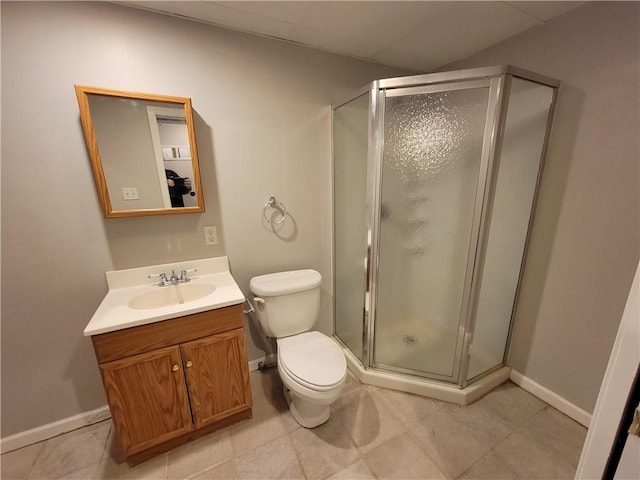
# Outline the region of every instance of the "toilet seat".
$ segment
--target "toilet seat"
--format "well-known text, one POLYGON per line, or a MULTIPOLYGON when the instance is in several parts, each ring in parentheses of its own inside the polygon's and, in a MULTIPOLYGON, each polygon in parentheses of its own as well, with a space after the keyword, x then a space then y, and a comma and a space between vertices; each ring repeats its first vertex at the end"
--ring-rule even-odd
POLYGON ((346 362, 343 352, 335 342, 320 332, 313 331, 277 339, 278 349, 278 366, 294 381, 312 390, 319 391, 328 391, 340 386, 346 375, 346 362))

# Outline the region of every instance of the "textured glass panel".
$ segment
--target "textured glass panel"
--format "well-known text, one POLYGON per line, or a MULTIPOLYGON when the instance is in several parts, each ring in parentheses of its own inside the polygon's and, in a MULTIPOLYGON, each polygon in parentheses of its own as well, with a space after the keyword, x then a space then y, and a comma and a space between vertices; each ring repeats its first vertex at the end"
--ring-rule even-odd
POLYGON ((553 89, 530 81, 514 78, 511 85, 502 149, 498 161, 495 166, 498 170, 485 257, 475 324, 468 375, 469 379, 497 365, 502 364, 508 335, 535 190, 552 100, 553 89))
POLYGON ((386 99, 385 108, 382 195, 378 284, 375 339, 375 363, 444 376, 453 375, 465 276, 489 93, 487 87, 424 94, 390 97, 386 99))
POLYGON ((365 292, 365 275, 364 262, 366 254, 366 197, 368 130, 368 95, 364 95, 334 110, 334 206, 335 264, 335 318, 336 334, 358 358, 362 359, 363 315, 365 292))

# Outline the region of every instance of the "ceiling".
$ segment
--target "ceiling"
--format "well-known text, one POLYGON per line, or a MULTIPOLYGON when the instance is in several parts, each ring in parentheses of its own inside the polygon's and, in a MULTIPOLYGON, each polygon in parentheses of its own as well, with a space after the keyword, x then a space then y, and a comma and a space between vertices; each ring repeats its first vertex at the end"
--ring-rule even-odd
POLYGON ((379 63, 427 72, 472 55, 490 46, 548 22, 589 2, 570 1, 314 1, 127 1, 117 3, 216 25, 231 29, 289 41, 332 52, 362 58, 379 63))

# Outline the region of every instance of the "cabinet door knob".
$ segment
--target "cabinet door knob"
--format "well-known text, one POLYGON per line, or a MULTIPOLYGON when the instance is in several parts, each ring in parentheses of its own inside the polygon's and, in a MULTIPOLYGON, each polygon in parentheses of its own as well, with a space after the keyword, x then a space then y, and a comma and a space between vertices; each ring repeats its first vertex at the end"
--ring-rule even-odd
POLYGON ((174 366, 173 364, 172 371, 174 371, 175 372, 179 370, 179 367, 176 363, 174 366))
POLYGON ((188 360, 190 361, 187 361, 186 366, 188 368, 192 367, 193 364, 192 361, 188 360))

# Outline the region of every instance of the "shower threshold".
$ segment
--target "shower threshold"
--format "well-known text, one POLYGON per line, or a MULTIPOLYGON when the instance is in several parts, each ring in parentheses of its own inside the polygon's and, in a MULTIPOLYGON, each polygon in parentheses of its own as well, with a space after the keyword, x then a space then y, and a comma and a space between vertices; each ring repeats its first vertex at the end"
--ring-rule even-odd
POLYGON ((414 378, 400 374, 371 369, 366 370, 352 352, 338 341, 344 353, 349 370, 361 383, 401 391, 461 405, 467 405, 479 399, 509 379, 511 368, 504 366, 463 388, 460 388, 456 385, 420 378, 414 378))

